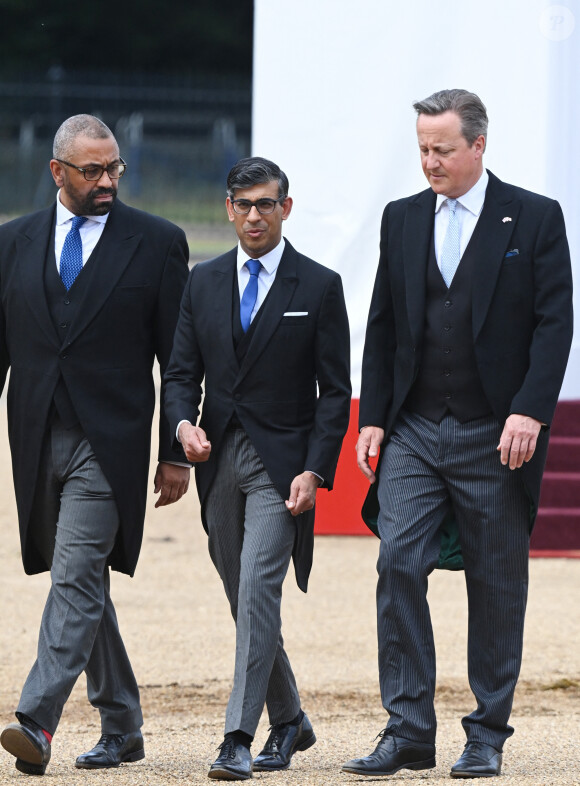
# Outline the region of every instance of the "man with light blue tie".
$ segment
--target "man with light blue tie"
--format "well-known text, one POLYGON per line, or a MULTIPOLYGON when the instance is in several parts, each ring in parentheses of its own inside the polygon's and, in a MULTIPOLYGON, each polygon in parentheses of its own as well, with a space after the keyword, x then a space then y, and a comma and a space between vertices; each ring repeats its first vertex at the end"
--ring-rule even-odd
POLYGON ((292 556, 299 587, 305 592, 312 562, 315 499, 319 486, 331 489, 341 444, 348 424, 350 400, 348 323, 340 276, 296 251, 282 235, 282 224, 290 215, 292 204, 286 175, 271 161, 257 157, 240 160, 228 174, 226 207, 240 244, 221 257, 194 266, 184 293, 171 361, 165 377, 165 399, 170 421, 189 461, 195 462, 196 478, 210 554, 222 580, 236 626, 236 652, 234 682, 226 714, 225 737, 208 777, 229 780, 246 780, 256 771, 285 770, 294 753, 311 747, 316 739, 311 723, 301 708, 296 682, 282 641, 280 611, 282 585, 292 556), (252 763, 250 748, 265 703, 272 730, 261 752, 252 763), (205 391, 201 420, 197 426, 204 379, 205 391))
MULTIPOLYGON (((138 687, 118 627, 109 591, 109 567, 133 575, 142 540, 149 467, 151 428, 155 399, 152 367, 156 356, 163 371, 169 359, 182 290, 187 277, 188 248, 183 231, 166 221, 123 205, 117 198, 118 183, 126 168, 113 134, 103 122, 88 114, 68 118, 56 132, 50 168, 59 194, 51 207, 0 226, 0 388, 10 367, 8 421, 23 563, 27 574, 51 570, 51 585, 41 624, 37 657, 24 686, 16 713, 18 720, 3 730, 0 744, 15 757, 18 771, 43 776, 51 756, 51 745, 64 705, 80 673, 86 672, 89 701, 100 711, 102 736, 94 749, 77 757, 77 768, 105 768, 143 759, 142 715, 138 687)), ((177 501, 187 489, 190 470, 182 451, 173 447, 162 401, 159 428, 159 462, 154 480, 158 507, 177 501)))
POLYGON ((421 161, 430 189, 388 204, 383 215, 379 264, 368 320, 363 362, 357 454, 359 467, 372 483, 364 510, 381 536, 377 594, 380 687, 383 705, 390 717, 373 754, 345 763, 343 771, 372 777, 392 774, 402 769, 421 770, 435 767, 435 652, 426 592, 429 573, 438 566, 443 537, 454 520, 465 572, 469 611, 468 674, 477 707, 461 721, 467 738, 463 754, 451 768, 451 778, 494 777, 501 773, 503 743, 514 731, 508 723, 521 662, 524 619, 527 595, 529 538, 536 514, 551 421, 562 382, 572 337, 572 287, 570 259, 562 212, 556 201, 504 183, 482 167, 488 126, 487 111, 478 96, 465 90, 444 90, 414 104, 421 161), (368 461, 380 452, 380 462, 375 474, 368 461))

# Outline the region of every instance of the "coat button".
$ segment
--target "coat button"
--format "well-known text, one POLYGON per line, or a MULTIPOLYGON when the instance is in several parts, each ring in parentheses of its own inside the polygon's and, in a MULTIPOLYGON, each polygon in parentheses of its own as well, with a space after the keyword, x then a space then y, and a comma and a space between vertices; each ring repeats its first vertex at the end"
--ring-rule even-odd
POLYGON ((242 397, 243 396, 239 393, 236 393, 234 397, 236 401, 240 401, 242 397))
POLYGON ((66 299, 63 301, 65 305, 69 305, 70 304, 70 300, 68 299, 66 299))

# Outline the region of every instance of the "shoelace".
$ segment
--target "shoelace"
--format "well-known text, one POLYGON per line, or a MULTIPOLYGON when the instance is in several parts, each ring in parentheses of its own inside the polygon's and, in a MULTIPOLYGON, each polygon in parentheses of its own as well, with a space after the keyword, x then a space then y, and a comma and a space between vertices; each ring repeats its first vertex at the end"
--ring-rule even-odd
POLYGON ((284 724, 280 724, 276 725, 273 725, 268 728, 271 733, 268 742, 268 747, 270 747, 278 749, 281 740, 283 735, 282 732, 283 732, 284 724))
POLYGON ((106 746, 112 743, 118 744, 118 745, 122 744, 123 739, 123 735, 115 734, 110 734, 106 733, 102 734, 97 744, 97 745, 101 745, 106 746))
POLYGON ((218 748, 218 749, 222 755, 229 759, 235 759, 235 742, 231 739, 226 739, 218 748))

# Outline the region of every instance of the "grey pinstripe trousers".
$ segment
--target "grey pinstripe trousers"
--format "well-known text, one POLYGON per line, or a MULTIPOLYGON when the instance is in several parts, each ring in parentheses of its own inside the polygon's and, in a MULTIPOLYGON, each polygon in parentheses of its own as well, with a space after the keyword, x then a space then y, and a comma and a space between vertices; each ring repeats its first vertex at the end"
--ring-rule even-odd
POLYGON ((111 489, 81 428, 65 429, 57 419, 47 435, 42 450, 40 476, 34 501, 37 520, 43 519, 43 524, 33 534, 37 547, 51 567, 51 586, 43 614, 39 635, 37 658, 24 685, 17 713, 27 715, 52 734, 56 729, 65 703, 79 675, 85 670, 89 702, 100 710, 102 732, 124 734, 139 728, 143 723, 138 687, 119 630, 114 607, 109 594, 109 574, 106 562, 114 544, 119 525, 117 508, 111 489))
POLYGON ((289 566, 297 523, 285 507, 284 501, 276 490, 250 440, 244 431, 240 429, 227 432, 220 452, 218 469, 206 502, 206 518, 208 529, 210 555, 222 580, 236 626, 236 651, 233 687, 226 712, 225 733, 240 730, 254 737, 265 703, 271 725, 291 721, 300 711, 300 701, 294 676, 283 644, 280 613, 283 582, 289 566))
POLYGON ((522 654, 524 620, 527 597, 530 505, 518 472, 501 465, 496 448, 503 428, 493 416, 462 424, 449 414, 438 424, 414 414, 402 412, 384 451, 379 480, 379 530, 381 539, 378 566, 377 602, 380 682, 383 705, 390 716, 387 727, 391 734, 412 740, 431 743, 435 741, 436 721, 433 703, 435 687, 435 655, 432 629, 427 598, 428 573, 435 567, 439 546, 435 535, 444 515, 452 508, 458 524, 464 560, 469 614, 468 637, 468 670, 470 685, 478 707, 461 721, 469 741, 482 741, 499 749, 514 730, 508 725, 522 654))

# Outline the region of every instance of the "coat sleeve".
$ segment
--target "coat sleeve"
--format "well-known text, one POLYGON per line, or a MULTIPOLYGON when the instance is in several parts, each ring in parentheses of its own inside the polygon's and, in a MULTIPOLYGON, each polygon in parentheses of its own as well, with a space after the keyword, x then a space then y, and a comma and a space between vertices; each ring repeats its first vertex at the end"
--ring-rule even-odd
MULTIPOLYGON (((180 302, 188 274, 188 261, 189 253, 185 233, 176 227, 169 241, 158 297, 155 331, 156 339, 156 353, 162 378, 168 365, 172 350, 174 335, 179 313, 180 302)), ((159 431, 159 461, 187 462, 186 458, 179 444, 174 444, 166 408, 164 388, 162 384, 160 402, 159 431)))
POLYGON ((202 384, 205 373, 203 358, 197 339, 193 317, 192 296, 196 268, 194 267, 190 274, 182 297, 171 357, 163 379, 164 398, 171 435, 175 449, 179 444, 176 438, 176 426, 182 420, 188 420, 195 425, 199 416, 202 393, 202 384))
POLYGON ((394 376, 394 362, 396 347, 396 331, 389 272, 388 245, 388 218, 389 206, 387 205, 383 214, 380 239, 380 257, 369 312, 364 345, 359 413, 359 429, 365 426, 375 426, 384 427, 393 395, 394 376))
POLYGON ((342 441, 348 427, 351 396, 350 369, 350 338, 348 320, 341 279, 336 273, 325 289, 318 318, 315 342, 315 365, 318 388, 318 395, 313 426, 309 438, 307 456, 304 469, 315 472, 322 477, 326 488, 332 488, 342 441))
POLYGON ((571 263, 563 215, 558 202, 551 201, 545 213, 537 234, 533 259, 534 281, 534 328, 529 353, 529 366, 522 385, 513 398, 509 413, 525 414, 549 425, 555 410, 566 367, 573 333, 572 280, 571 263))

